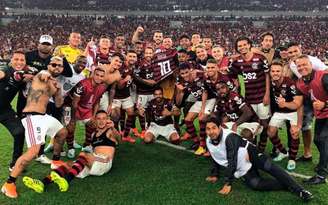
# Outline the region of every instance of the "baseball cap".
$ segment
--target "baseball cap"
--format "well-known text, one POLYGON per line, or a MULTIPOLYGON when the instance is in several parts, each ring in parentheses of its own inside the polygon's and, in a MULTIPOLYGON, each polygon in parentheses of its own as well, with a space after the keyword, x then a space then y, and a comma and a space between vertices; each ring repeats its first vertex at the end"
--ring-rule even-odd
POLYGON ((286 42, 282 42, 278 47, 277 49, 281 51, 287 50, 288 48, 288 44, 290 43, 286 42))
POLYGON ((52 45, 53 45, 53 38, 49 35, 42 35, 40 38, 39 42, 40 44, 44 43, 48 43, 52 45))
POLYGON ((190 38, 187 34, 183 34, 179 37, 179 41, 180 40, 184 38, 190 39, 190 38))

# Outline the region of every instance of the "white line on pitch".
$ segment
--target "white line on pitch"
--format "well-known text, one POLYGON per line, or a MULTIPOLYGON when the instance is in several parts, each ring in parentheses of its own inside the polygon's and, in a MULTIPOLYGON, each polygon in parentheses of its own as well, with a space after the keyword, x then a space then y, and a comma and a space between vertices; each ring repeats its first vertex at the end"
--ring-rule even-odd
MULTIPOLYGON (((184 147, 179 145, 175 145, 167 142, 165 141, 159 140, 154 141, 159 144, 161 144, 166 146, 171 147, 175 149, 185 151, 190 153, 194 153, 193 152, 192 150, 188 150, 188 149, 184 147)), ((310 176, 309 176, 301 174, 295 172, 291 172, 287 171, 288 174, 292 176, 304 179, 308 179, 312 177, 310 176)))

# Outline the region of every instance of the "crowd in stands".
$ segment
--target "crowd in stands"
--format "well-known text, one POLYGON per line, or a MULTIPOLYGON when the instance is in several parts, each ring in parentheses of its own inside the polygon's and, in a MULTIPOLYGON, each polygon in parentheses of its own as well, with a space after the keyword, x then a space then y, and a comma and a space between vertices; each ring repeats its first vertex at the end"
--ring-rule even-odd
MULTIPOLYGON (((328 46, 328 40, 327 36, 328 30, 327 22, 323 19, 313 18, 299 18, 295 17, 287 18, 272 18, 265 21, 265 26, 261 27, 255 26, 253 22, 260 19, 234 19, 234 21, 221 21, 227 19, 216 19, 212 17, 203 18, 181 17, 156 17, 152 16, 132 17, 119 18, 114 16, 102 17, 86 17, 48 16, 27 15, 23 16, 16 16, 14 21, 5 26, 0 26, 0 54, 1 58, 7 58, 12 51, 18 48, 35 49, 37 45, 37 38, 42 34, 46 33, 54 37, 54 44, 59 45, 67 43, 67 37, 72 30, 80 31, 82 35, 82 47, 85 47, 87 43, 92 37, 99 38, 102 34, 106 34, 112 37, 119 33, 125 34, 126 39, 131 39, 134 30, 140 25, 144 27, 147 31, 163 30, 165 35, 171 37, 177 42, 179 36, 186 33, 190 35, 196 32, 200 32, 204 36, 212 37, 214 43, 221 45, 229 51, 233 51, 233 43, 236 38, 241 35, 249 36, 255 43, 259 42, 259 34, 265 31, 272 31, 275 35, 276 46, 285 41, 296 41, 301 43, 303 48, 304 53, 317 56, 324 60, 328 46), (171 21, 182 21, 181 27, 177 28, 170 26, 171 21)), ((143 37, 144 41, 151 39, 152 32, 146 32, 143 37)))
POLYGON ((205 0, 201 1, 195 0, 138 0, 140 1, 128 0, 121 1, 115 0, 78 0, 64 1, 50 0, 46 1, 42 0, 27 0, 25 1, 7 1, 7 4, 17 7, 25 8, 52 9, 56 9, 60 10, 64 9, 69 10, 91 10, 89 9, 98 10, 156 10, 154 11, 163 10, 208 10, 212 11, 223 10, 232 10, 271 11, 287 11, 291 10, 304 11, 311 11, 315 10, 319 11, 323 11, 327 10, 327 0, 305 0, 301 3, 297 0, 254 0, 250 1, 236 0, 205 0))

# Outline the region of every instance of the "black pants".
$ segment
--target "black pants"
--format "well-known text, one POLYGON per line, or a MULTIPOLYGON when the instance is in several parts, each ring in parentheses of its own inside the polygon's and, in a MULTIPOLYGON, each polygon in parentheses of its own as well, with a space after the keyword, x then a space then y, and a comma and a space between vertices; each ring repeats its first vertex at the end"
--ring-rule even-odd
POLYGON ((10 132, 14 139, 13 151, 12 156, 12 161, 9 166, 13 166, 18 158, 22 155, 23 151, 25 136, 25 130, 22 124, 20 119, 12 109, 8 109, 0 111, 0 123, 10 132))
POLYGON ((319 152, 319 161, 317 174, 321 176, 322 176, 326 177, 328 173, 327 167, 328 163, 328 119, 316 119, 315 122, 315 128, 314 143, 316 146, 319 152))
POLYGON ((258 153, 255 146, 249 144, 248 152, 252 166, 251 168, 244 177, 246 184, 253 189, 258 190, 265 191, 278 190, 287 189, 293 192, 298 192, 303 189, 286 171, 277 165, 273 164, 270 158, 263 154, 258 153), (259 173, 259 169, 271 175, 274 178, 262 178, 259 173))
POLYGON ((18 97, 16 106, 17 116, 18 114, 19 118, 23 118, 22 116, 22 112, 25 107, 27 102, 27 98, 24 95, 22 90, 21 89, 18 93, 18 97))

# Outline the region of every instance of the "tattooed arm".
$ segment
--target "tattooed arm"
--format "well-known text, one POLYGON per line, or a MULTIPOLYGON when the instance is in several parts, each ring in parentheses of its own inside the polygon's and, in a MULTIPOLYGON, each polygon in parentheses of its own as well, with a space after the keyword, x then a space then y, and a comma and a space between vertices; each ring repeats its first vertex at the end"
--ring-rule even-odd
POLYGON ((60 85, 57 81, 56 79, 51 78, 49 82, 49 86, 50 90, 49 91, 52 96, 53 96, 55 104, 56 107, 58 108, 62 106, 64 102, 64 97, 63 99, 62 91, 60 85))

